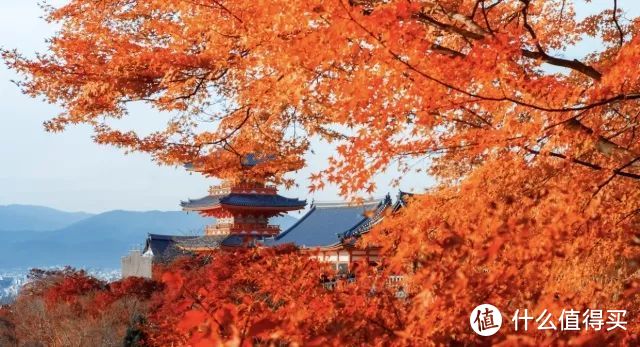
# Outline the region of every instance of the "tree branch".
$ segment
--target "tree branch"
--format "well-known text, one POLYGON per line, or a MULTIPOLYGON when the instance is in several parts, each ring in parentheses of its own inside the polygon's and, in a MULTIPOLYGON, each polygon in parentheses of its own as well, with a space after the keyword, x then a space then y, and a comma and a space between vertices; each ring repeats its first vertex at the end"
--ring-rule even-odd
MULTIPOLYGON (((488 101, 504 102, 506 101, 511 102, 520 106, 527 107, 541 111, 562 113, 566 112, 587 110, 605 105, 614 102, 622 100, 629 100, 640 99, 640 93, 626 94, 619 94, 596 101, 590 104, 571 107, 547 107, 526 102, 508 96, 498 97, 488 96, 468 91, 462 88, 446 82, 423 71, 414 66, 405 59, 399 54, 389 48, 382 39, 369 30, 353 17, 351 12, 341 0, 340 3, 349 17, 349 19, 381 45, 391 55, 399 62, 404 65, 410 70, 415 72, 421 76, 442 86, 458 92, 464 95, 481 100, 488 101)), ((442 24, 446 27, 454 27, 452 26, 442 24)))
POLYGON ((575 59, 571 60, 549 56, 548 54, 543 51, 531 51, 526 49, 522 49, 521 51, 524 57, 535 59, 539 59, 551 65, 568 68, 579 72, 597 81, 601 80, 602 74, 592 67, 581 62, 575 59))
POLYGON ((601 73, 596 70, 592 67, 585 64, 575 59, 571 60, 553 57, 548 55, 540 44, 537 37, 536 33, 528 22, 528 8, 531 0, 520 0, 524 5, 521 11, 523 18, 523 24, 525 28, 529 33, 534 41, 537 49, 537 52, 522 49, 523 56, 535 59, 540 59, 552 65, 569 68, 579 72, 599 82, 602 76, 601 73))
POLYGON ((419 12, 414 14, 414 18, 420 22, 426 24, 430 24, 444 31, 457 34, 469 39, 478 40, 483 39, 485 35, 483 33, 470 31, 450 24, 443 23, 429 16, 423 12, 419 12))
MULTIPOLYGON (((576 59, 570 60, 551 56, 547 54, 539 43, 535 32, 528 22, 528 12, 529 0, 520 0, 525 5, 521 10, 524 26, 530 34, 535 42, 537 51, 533 51, 525 49, 520 50, 525 58, 539 59, 551 65, 568 68, 579 72, 597 81, 601 80, 602 74, 594 68, 576 59)), ((466 28, 461 28, 450 24, 444 23, 428 15, 423 11, 414 14, 414 18, 420 22, 425 24, 432 25, 444 31, 456 34, 471 40, 480 40, 486 37, 489 33, 471 19, 461 14, 453 12, 447 12, 443 9, 441 9, 442 14, 453 20, 463 24, 466 28)), ((485 20, 488 30, 490 30, 488 20, 485 13, 485 20)), ((452 52, 443 52, 449 54, 452 52)))
POLYGON ((614 173, 606 180, 600 184, 598 186, 596 190, 592 195, 590 201, 607 185, 617 176, 616 171, 619 171, 624 169, 632 165, 637 162, 640 158, 640 157, 637 157, 632 160, 628 162, 614 171, 614 173))
POLYGON ((617 16, 617 0, 613 0, 614 5, 613 10, 613 15, 612 13, 613 20, 619 35, 619 45, 621 48, 624 42, 624 33, 618 21, 617 16))
POLYGON ((430 47, 432 51, 440 53, 454 57, 462 57, 460 58, 466 57, 466 55, 460 52, 443 46, 438 44, 434 44, 430 47))
MULTIPOLYGON (((554 152, 541 152, 525 146, 524 149, 529 152, 536 155, 545 155, 571 161, 572 162, 592 169, 598 171, 606 170, 607 169, 599 165, 575 158, 571 158, 563 154, 558 153, 554 152)), ((611 170, 614 174, 619 176, 624 177, 640 180, 640 174, 637 174, 624 171, 623 170, 626 166, 611 170)), ((632 160, 627 166, 632 164, 636 162, 636 160, 632 160)), ((636 159, 640 161, 640 158, 636 159)))

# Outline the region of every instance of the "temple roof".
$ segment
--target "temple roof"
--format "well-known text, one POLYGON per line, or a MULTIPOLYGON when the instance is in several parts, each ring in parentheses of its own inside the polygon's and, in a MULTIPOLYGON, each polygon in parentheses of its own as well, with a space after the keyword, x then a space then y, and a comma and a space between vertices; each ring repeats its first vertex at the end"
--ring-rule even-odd
POLYGON ((176 247, 177 242, 196 238, 199 236, 181 236, 171 235, 149 234, 147 238, 143 252, 143 254, 153 254, 154 260, 163 261, 171 260, 177 256, 185 254, 180 249, 176 247))
POLYGON ((180 203, 184 210, 198 211, 210 209, 223 205, 245 207, 249 207, 272 208, 290 210, 298 209, 302 208, 306 205, 306 201, 297 199, 283 197, 279 195, 261 194, 245 194, 231 193, 223 196, 219 196, 209 195, 199 199, 184 201, 180 203))
POLYGON ((276 156, 272 155, 259 155, 255 153, 250 153, 245 155, 244 155, 241 160, 241 164, 245 167, 251 167, 274 160, 276 156))
MULTIPOLYGON (((323 247, 337 245, 341 243, 352 244, 356 238, 367 232, 384 218, 386 212, 389 208, 393 213, 404 207, 413 194, 400 192, 394 204, 389 195, 382 199, 370 201, 360 205, 350 205, 346 203, 314 203, 306 214, 293 225, 275 237, 262 239, 262 243, 267 246, 272 246, 284 244, 294 244, 299 247, 304 248, 323 247)), ((231 235, 182 236, 149 234, 144 252, 151 251, 155 260, 168 260, 180 255, 189 254, 189 250, 215 249, 221 246, 232 247, 245 245, 243 236, 231 235)), ((243 194, 231 194, 223 196, 210 196, 182 204, 185 209, 199 210, 208 208, 216 204, 229 204, 227 198, 231 198, 232 204, 239 206, 259 206, 270 207, 274 206, 273 201, 269 201, 270 197, 285 207, 301 207, 306 202, 295 199, 290 199, 275 195, 243 194)))
POLYGON ((142 254, 148 254, 149 250, 156 261, 168 261, 178 256, 190 254, 187 250, 194 249, 202 250, 205 249, 216 249, 222 246, 228 246, 230 247, 242 245, 242 240, 230 235, 204 235, 182 236, 171 235, 149 234, 142 254))
POLYGON ((187 249, 216 249, 221 246, 225 245, 226 239, 230 237, 227 235, 204 235, 196 237, 177 241, 178 248, 187 249))
POLYGON ((416 194, 407 192, 399 191, 396 201, 393 205, 392 211, 395 213, 396 212, 402 208, 404 208, 408 202, 408 201, 416 194))
POLYGON ((355 206, 343 203, 315 203, 307 213, 291 227, 274 238, 268 238, 263 240, 266 245, 276 245, 292 243, 300 247, 313 247, 334 245, 340 242, 343 234, 351 230, 354 230, 363 225, 370 219, 364 214, 382 204, 380 200, 375 200, 364 204, 355 206))
POLYGON ((385 211, 392 205, 392 201, 390 195, 386 195, 384 199, 380 200, 375 209, 371 210, 370 211, 367 218, 363 223, 359 224, 339 235, 341 239, 345 239, 357 237, 367 232, 375 225, 381 221, 385 214, 385 211))

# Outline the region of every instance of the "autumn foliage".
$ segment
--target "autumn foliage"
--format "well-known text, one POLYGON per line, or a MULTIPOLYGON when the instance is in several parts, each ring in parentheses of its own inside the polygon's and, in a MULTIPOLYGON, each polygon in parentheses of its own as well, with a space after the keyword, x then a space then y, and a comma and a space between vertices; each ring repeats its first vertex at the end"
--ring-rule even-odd
POLYGON ((5 314, 9 333, 21 345, 40 341, 50 346, 123 346, 206 346, 215 345, 246 346, 279 344, 288 345, 345 345, 378 344, 400 339, 395 333, 404 325, 405 302, 396 298, 397 287, 388 285, 383 271, 366 267, 348 277, 339 277, 326 265, 313 260, 292 247, 273 249, 244 249, 232 252, 220 251, 196 257, 186 257, 156 269, 157 280, 130 278, 110 283, 105 283, 72 269, 61 271, 35 271, 30 283, 21 292, 16 302, 0 314, 5 314))
POLYGON ((122 346, 125 340, 133 341, 129 346, 135 346, 134 341, 141 341, 143 335, 140 324, 149 307, 148 303, 153 293, 162 288, 161 284, 140 278, 129 278, 118 282, 108 283, 94 278, 81 271, 68 268, 62 270, 32 270, 29 283, 24 286, 15 302, 4 309, 7 324, 4 332, 8 337, 4 343, 8 346, 26 346, 35 345, 58 346, 122 346))
MULTIPOLYGON (((86 345, 117 346, 208 346, 305 345, 314 346, 468 344, 497 342, 493 340, 483 340, 469 332, 468 326, 458 322, 468 319, 468 309, 456 305, 462 302, 493 302, 503 308, 544 307, 554 310, 568 306, 581 308, 574 282, 557 280, 568 272, 556 271, 541 271, 537 264, 549 265, 543 260, 518 270, 528 278, 546 280, 550 275, 556 282, 552 284, 527 285, 513 269, 506 271, 497 263, 480 270, 486 273, 499 272, 500 279, 489 276, 465 278, 464 271, 478 271, 482 260, 459 261, 473 254, 448 232, 432 236, 422 256, 398 252, 397 257, 411 258, 414 268, 395 269, 385 264, 377 266, 356 265, 351 273, 340 275, 327 265, 316 261, 293 247, 240 249, 233 251, 217 251, 195 257, 185 257, 155 268, 154 280, 132 278, 106 283, 71 269, 60 271, 33 271, 31 282, 22 290, 16 302, 0 311, 3 337, 12 344, 39 342, 52 346, 86 345), (389 282, 389 276, 400 271, 410 275, 400 286, 389 282), (442 251, 444 244, 451 256, 460 260, 453 263, 442 251), (446 274, 441 268, 454 269, 446 274)), ((505 332, 499 341, 508 345, 570 344, 636 343, 636 323, 631 323, 628 332, 544 334, 505 332)), ((617 287, 619 274, 603 279, 600 290, 587 288, 593 296, 586 307, 608 304, 622 305, 635 315, 638 307, 633 298, 637 290, 633 281, 622 288, 617 287)), ((491 257, 497 247, 492 245, 472 256, 491 257)))
POLYGON ((273 173, 275 183, 293 184, 289 171, 303 166, 313 138, 334 143, 338 148, 324 170, 312 175, 311 191, 335 183, 346 198, 376 190, 373 177, 397 164, 399 176, 414 169, 438 180, 434 189, 413 199, 406 210, 386 220, 361 242, 383 246, 388 269, 405 274, 413 288, 408 300, 371 304, 366 293, 327 292, 311 288, 320 268, 292 255, 278 267, 260 254, 254 263, 248 253, 237 255, 242 268, 215 257, 196 271, 186 262, 163 276, 168 288, 163 293, 179 313, 158 324, 169 335, 156 337, 186 343, 205 339, 244 343, 253 334, 262 341, 314 342, 312 336, 322 336, 322 343, 344 338, 346 344, 387 342, 407 345, 470 343, 539 344, 638 343, 638 299, 640 182, 638 128, 640 89, 640 20, 626 16, 616 0, 602 12, 589 3, 580 5, 587 15, 577 15, 573 0, 426 0, 236 1, 192 0, 99 1, 74 0, 48 13, 48 19, 63 25, 45 53, 32 60, 10 50, 2 53, 9 66, 25 75, 20 83, 25 92, 63 106, 64 112, 46 124, 48 130, 59 131, 72 124, 89 124, 94 128, 96 142, 149 153, 161 164, 180 165, 189 161, 211 176, 226 178, 273 173), (484 340, 472 334, 467 323, 470 309, 488 301, 510 313, 516 309, 551 310, 557 316, 563 308, 627 309, 628 330, 612 332, 515 332, 509 329, 484 340), (151 135, 117 127, 114 119, 126 117, 129 103, 145 103, 171 117, 166 126, 151 135), (361 336, 335 333, 355 322, 335 321, 341 302, 354 318, 373 314, 361 336), (272 157, 248 172, 240 170, 240 158, 246 153, 260 153, 272 157), (587 53, 574 59, 563 54, 585 38, 598 42, 587 53), (210 298, 207 312, 193 303, 210 298), (269 316, 270 310, 284 315, 269 316))
POLYGON ((156 300, 157 309, 148 317, 152 323, 148 342, 155 346, 171 344, 180 345, 206 346, 215 341, 232 346, 242 346, 283 344, 304 345, 333 345, 337 346, 381 343, 397 339, 395 333, 403 324, 404 304, 396 299, 394 288, 385 285, 385 277, 375 269, 366 269, 351 280, 335 278, 335 273, 329 266, 318 262, 290 247, 274 249, 259 249, 239 250, 232 253, 221 251, 197 258, 186 258, 163 270, 161 276, 166 288, 156 300), (377 284, 378 290, 374 296, 371 289, 377 284), (335 283, 330 289, 328 283, 335 283))

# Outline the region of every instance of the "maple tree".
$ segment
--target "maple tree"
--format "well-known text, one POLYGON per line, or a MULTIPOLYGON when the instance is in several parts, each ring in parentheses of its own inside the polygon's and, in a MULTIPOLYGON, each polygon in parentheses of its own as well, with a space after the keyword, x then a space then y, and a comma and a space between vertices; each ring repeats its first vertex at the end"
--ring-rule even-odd
POLYGON ((150 280, 139 278, 127 278, 117 282, 107 283, 92 277, 81 271, 70 268, 59 270, 32 270, 29 276, 30 280, 21 290, 15 302, 3 309, 6 313, 9 330, 5 333, 7 346, 30 345, 65 346, 122 346, 124 341, 128 341, 125 346, 138 346, 144 336, 140 318, 149 311, 151 295, 162 289, 162 284, 150 280))
POLYGON ((349 281, 336 279, 330 266, 315 261, 292 246, 274 248, 239 249, 235 251, 215 251, 195 257, 182 257, 171 263, 155 267, 155 281, 133 277, 107 283, 70 268, 50 271, 32 270, 31 281, 21 291, 15 303, 0 311, 0 321, 8 342, 19 345, 39 342, 54 346, 85 345, 124 346, 208 346, 214 343, 241 346, 284 344, 311 345, 335 345, 379 344, 400 339, 395 332, 404 325, 406 302, 398 301, 395 288, 386 284, 386 277, 376 269, 362 266, 349 281))
POLYGON ((147 343, 154 346, 173 345, 207 346, 214 342, 226 345, 244 346, 281 344, 294 345, 338 346, 382 343, 399 339, 394 332, 404 325, 405 304, 397 301, 394 288, 385 285, 385 277, 374 273, 378 270, 363 268, 350 282, 338 281, 331 291, 320 280, 333 278, 333 270, 327 265, 318 262, 290 246, 275 248, 240 249, 235 251, 217 251, 197 257, 181 259, 165 268, 157 268, 157 276, 167 287, 154 301, 155 310, 149 316, 147 343), (371 294, 372 287, 378 288, 375 296, 371 294))
MULTIPOLYGON (((374 176, 397 163, 402 171, 419 170, 439 180, 432 192, 414 198, 405 212, 388 219, 361 242, 382 245, 389 268, 406 273, 414 288, 406 318, 394 331, 400 344, 474 342, 535 344, 557 340, 581 343, 615 342, 632 344, 637 342, 638 297, 637 293, 640 151, 637 139, 640 76, 634 73, 640 60, 639 19, 626 17, 616 0, 607 9, 579 18, 572 1, 558 0, 387 0, 316 1, 118 0, 99 1, 73 0, 58 9, 50 8, 48 19, 63 26, 51 40, 49 51, 32 60, 14 51, 2 52, 9 66, 25 75, 20 84, 26 93, 62 105, 63 113, 45 124, 49 130, 60 131, 72 123, 93 125, 96 142, 149 153, 160 163, 173 165, 191 162, 210 175, 223 178, 238 177, 242 154, 261 153, 273 159, 256 165, 249 174, 275 173, 275 183, 293 184, 287 172, 300 167, 314 137, 337 143, 337 152, 324 171, 314 174, 311 189, 320 189, 327 183, 337 184, 346 198, 375 189, 374 176), (503 333, 482 341, 464 324, 472 307, 487 301, 512 313, 515 308, 549 309, 601 307, 628 309, 628 333, 503 333), (127 116, 127 104, 143 102, 173 116, 164 129, 146 135, 118 128, 112 120, 127 116), (596 48, 580 59, 563 58, 563 53, 587 36, 599 40, 596 48), (437 321, 426 323, 424 318, 437 311, 437 321)), ((228 315, 243 314, 235 307, 228 315)))

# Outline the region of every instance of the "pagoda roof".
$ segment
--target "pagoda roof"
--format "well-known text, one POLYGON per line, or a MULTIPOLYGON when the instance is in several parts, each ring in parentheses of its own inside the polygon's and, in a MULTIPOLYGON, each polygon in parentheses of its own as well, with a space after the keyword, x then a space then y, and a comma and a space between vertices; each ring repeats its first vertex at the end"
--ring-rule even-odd
POLYGON ((249 194, 231 193, 223 196, 209 195, 199 199, 185 201, 181 202, 182 209, 189 211, 202 211, 216 208, 222 205, 243 207, 264 208, 271 208, 289 210, 300 209, 306 205, 306 201, 292 198, 288 198, 275 194, 249 194))
POLYGON ((350 205, 346 203, 314 203, 311 208, 304 216, 288 229, 284 231, 274 238, 270 238, 264 239, 264 243, 271 246, 291 243, 303 248, 328 246, 340 243, 345 233, 365 225, 370 218, 366 214, 373 209, 375 209, 385 200, 379 200, 369 201, 363 204, 357 205, 350 205))
POLYGON ((251 167, 274 160, 276 158, 275 155, 260 155, 256 153, 250 153, 245 155, 244 155, 241 160, 242 165, 245 167, 251 167))

